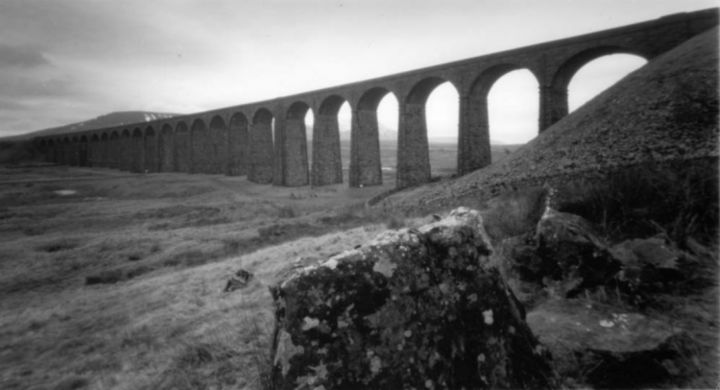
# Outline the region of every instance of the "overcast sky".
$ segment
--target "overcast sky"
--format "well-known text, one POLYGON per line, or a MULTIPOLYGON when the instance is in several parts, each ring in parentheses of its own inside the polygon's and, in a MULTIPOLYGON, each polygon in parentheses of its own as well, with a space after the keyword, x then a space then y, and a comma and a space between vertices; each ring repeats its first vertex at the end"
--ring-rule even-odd
MULTIPOLYGON (((189 113, 240 104, 351 82, 642 21, 677 12, 683 12, 718 6, 715 0, 327 0, 0 0, 0 136, 13 135, 84 120, 114 111, 139 110, 179 113, 189 113)), ((510 134, 526 119, 536 127, 517 131, 537 132, 537 84, 531 76, 520 71, 493 87, 491 104, 509 106, 491 112, 492 138, 510 143, 528 136, 510 134), (530 100, 510 99, 524 84, 530 87, 530 100)), ((453 136, 444 129, 453 126, 457 112, 447 113, 457 102, 452 87, 444 87, 434 93, 428 106, 431 136, 453 136)), ((580 87, 570 90, 572 99, 597 87, 642 64, 637 58, 620 58, 592 65, 599 68, 580 87)), ((384 122, 393 122, 381 113, 384 122)))

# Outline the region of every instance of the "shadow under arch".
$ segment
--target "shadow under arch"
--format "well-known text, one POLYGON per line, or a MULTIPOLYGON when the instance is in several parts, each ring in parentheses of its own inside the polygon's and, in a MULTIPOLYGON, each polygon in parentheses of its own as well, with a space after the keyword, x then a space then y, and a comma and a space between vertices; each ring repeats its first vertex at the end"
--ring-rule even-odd
POLYGON ((78 140, 76 146, 76 162, 77 166, 85 167, 89 165, 89 144, 87 135, 82 135, 78 140))
POLYGON ((121 169, 121 161, 122 145, 120 137, 120 132, 114 130, 109 134, 106 149, 105 147, 107 158, 109 161, 109 167, 116 169, 121 169))
POLYGON ((264 184, 269 184, 273 182, 274 166, 273 125, 274 121, 274 117, 271 111, 266 108, 260 108, 253 114, 252 123, 249 133, 249 148, 250 152, 248 158, 248 180, 255 183, 264 184))
POLYGON ((127 171, 131 171, 132 159, 132 146, 131 133, 129 129, 126 128, 121 131, 120 138, 121 148, 121 152, 119 160, 121 170, 127 171))
POLYGON ((211 152, 209 164, 209 169, 210 173, 221 173, 225 174, 229 172, 228 159, 228 129, 225 121, 221 116, 217 115, 210 120, 208 139, 209 143, 208 147, 211 152))
POLYGON ((247 118, 243 112, 235 112, 230 119, 228 133, 228 174, 232 176, 240 176, 247 175, 248 169, 250 148, 249 139, 249 124, 247 118))
POLYGON ((364 92, 358 100, 357 107, 352 114, 349 183, 350 187, 360 187, 372 185, 383 185, 379 132, 378 109, 381 101, 387 96, 391 96, 398 103, 397 96, 387 88, 381 87, 373 87, 364 92))
POLYGON ((174 136, 172 126, 166 123, 162 125, 158 137, 158 156, 159 172, 170 172, 175 170, 174 141, 174 136))
POLYGON ((152 126, 148 126, 145 130, 144 145, 145 160, 144 168, 146 172, 157 172, 159 164, 158 161, 158 149, 157 138, 158 138, 154 129, 152 126))
POLYGON ((291 186, 303 186, 309 184, 309 175, 307 145, 307 131, 305 121, 306 115, 311 109, 309 105, 303 101, 295 101, 289 106, 279 127, 276 131, 277 135, 275 141, 276 152, 278 159, 274 179, 274 183, 278 185, 291 186))
POLYGON ((92 167, 96 167, 100 166, 100 137, 98 133, 94 133, 89 136, 87 155, 87 165, 92 167))
POLYGON ((211 148, 210 149, 211 143, 209 139, 207 127, 202 119, 198 118, 193 121, 190 130, 190 136, 192 148, 192 157, 191 173, 212 173, 211 168, 212 163, 211 148))
POLYGON ((188 127, 186 123, 181 121, 176 125, 175 134, 175 167, 177 171, 188 173, 192 173, 193 159, 193 152, 191 135, 188 127))
POLYGON ((140 128, 136 128, 132 131, 131 138, 131 150, 130 157, 131 155, 130 170, 132 172, 139 173, 144 171, 145 161, 144 138, 143 132, 140 128))
POLYGON ((340 134, 338 114, 341 108, 347 101, 344 97, 335 94, 327 97, 321 102, 318 110, 318 114, 315 119, 313 131, 313 137, 311 177, 311 185, 316 186, 343 183, 342 160, 340 141, 340 134))

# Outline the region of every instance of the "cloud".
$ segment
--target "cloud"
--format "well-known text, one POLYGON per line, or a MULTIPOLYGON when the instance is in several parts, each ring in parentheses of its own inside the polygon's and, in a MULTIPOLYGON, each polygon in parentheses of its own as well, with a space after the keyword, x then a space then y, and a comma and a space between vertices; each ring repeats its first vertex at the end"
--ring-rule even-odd
POLYGON ((9 67, 36 67, 50 64, 50 63, 43 53, 31 47, 13 46, 6 44, 0 43, 0 68, 9 67))

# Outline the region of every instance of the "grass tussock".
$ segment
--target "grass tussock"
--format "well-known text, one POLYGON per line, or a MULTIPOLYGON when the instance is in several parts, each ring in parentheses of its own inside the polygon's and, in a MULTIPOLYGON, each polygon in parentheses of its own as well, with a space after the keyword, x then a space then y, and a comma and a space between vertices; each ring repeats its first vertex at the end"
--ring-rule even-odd
POLYGON ((60 238, 40 245, 36 247, 36 251, 51 253, 70 250, 76 248, 82 244, 81 240, 76 238, 60 238))
POLYGON ((141 265, 140 266, 103 270, 99 272, 85 277, 85 285, 108 284, 113 284, 129 280, 153 271, 156 267, 141 265))
POLYGON ((175 389, 179 390, 227 388, 269 389, 270 347, 271 327, 263 317, 245 316, 240 324, 241 332, 236 329, 219 330, 205 339, 195 339, 182 342, 176 353, 171 359, 171 363, 159 376, 152 388, 165 390, 175 389))
POLYGON ((692 162, 687 161, 665 164, 649 163, 628 168, 612 173, 607 179, 596 182, 581 182, 561 190, 569 194, 570 199, 562 204, 562 211, 576 213, 597 224, 611 240, 624 236, 647 237, 662 233, 680 245, 684 245, 688 238, 692 237, 706 244, 715 241, 718 233, 718 167, 717 158, 692 162))

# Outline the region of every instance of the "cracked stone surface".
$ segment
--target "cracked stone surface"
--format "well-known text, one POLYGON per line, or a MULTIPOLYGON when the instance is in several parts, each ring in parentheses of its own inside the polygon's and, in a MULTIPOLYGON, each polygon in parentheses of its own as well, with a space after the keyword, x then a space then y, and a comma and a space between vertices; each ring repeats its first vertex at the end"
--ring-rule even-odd
POLYGON ((492 249, 478 211, 462 208, 453 211, 445 218, 419 228, 386 232, 367 244, 296 272, 272 290, 275 302, 277 326, 273 347, 274 364, 272 378, 277 389, 407 389, 554 388, 557 384, 548 351, 539 343, 526 324, 524 311, 496 269, 488 264, 492 249))

